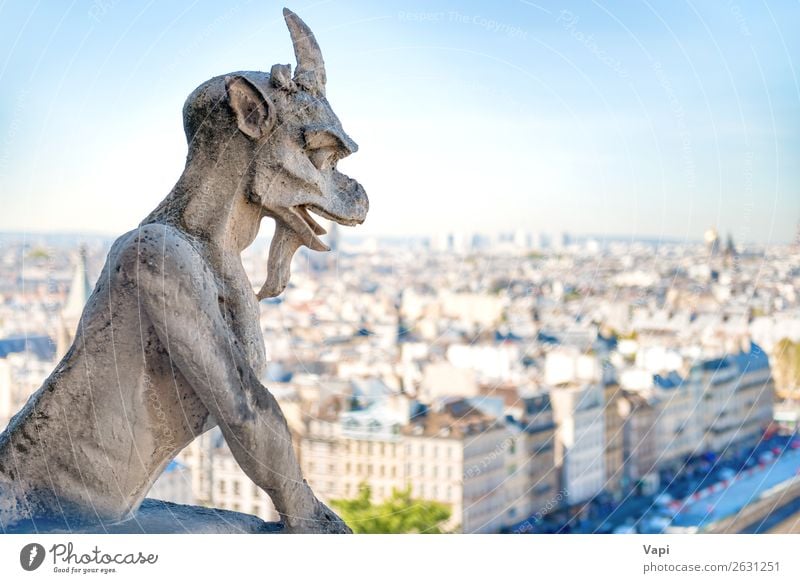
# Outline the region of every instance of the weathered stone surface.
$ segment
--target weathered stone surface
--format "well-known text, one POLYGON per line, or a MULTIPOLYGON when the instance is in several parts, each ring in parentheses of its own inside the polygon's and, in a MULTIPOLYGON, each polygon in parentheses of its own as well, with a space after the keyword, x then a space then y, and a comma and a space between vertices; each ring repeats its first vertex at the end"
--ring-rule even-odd
POLYGON ((266 522, 255 516, 226 510, 189 505, 176 504, 159 500, 145 499, 131 518, 120 522, 84 521, 75 521, 68 523, 48 517, 24 520, 8 528, 6 533, 37 533, 46 534, 73 533, 145 534, 272 534, 284 532, 282 523, 266 522))
MULTIPOLYGON (((248 476, 271 496, 287 532, 349 532, 349 528, 314 496, 301 474, 285 419, 275 399, 258 380, 265 367, 265 350, 259 324, 258 299, 279 294, 288 283, 291 257, 301 244, 318 251, 327 249, 318 236, 324 232, 308 211, 348 226, 364 221, 369 205, 363 187, 335 169, 338 160, 357 150, 325 98, 326 73, 319 46, 308 28, 293 12, 284 11, 298 61, 293 77, 288 65, 276 65, 271 72, 236 72, 203 82, 189 97, 184 107, 184 124, 189 145, 186 168, 174 188, 138 228, 121 236, 113 245, 96 286, 82 314, 74 342, 60 363, 0 436, 0 526, 5 530, 30 520, 69 524, 115 524, 138 512, 153 524, 167 524, 174 509, 159 517, 158 507, 140 506, 150 486, 170 460, 200 433, 218 424, 234 456, 248 476), (242 267, 240 252, 253 242, 263 217, 272 217, 277 224, 269 254, 267 280, 256 295, 242 267)), ((207 528, 199 518, 205 511, 190 511, 184 524, 207 528)))

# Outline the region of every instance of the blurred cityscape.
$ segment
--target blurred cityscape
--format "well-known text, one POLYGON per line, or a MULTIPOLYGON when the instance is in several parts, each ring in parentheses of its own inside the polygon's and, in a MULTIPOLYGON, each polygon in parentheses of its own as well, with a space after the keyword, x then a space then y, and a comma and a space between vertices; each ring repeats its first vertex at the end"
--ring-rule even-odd
MULTIPOLYGON (((333 252, 298 254, 289 288, 278 298, 261 302, 261 323, 270 364, 263 382, 283 406, 306 479, 324 502, 352 500, 365 493, 377 505, 407 491, 408 508, 434 501, 447 508, 449 517, 426 526, 448 532, 527 533, 800 532, 800 296, 800 233, 791 245, 742 245, 709 229, 696 243, 545 235, 521 231, 492 237, 448 235, 399 241, 343 240, 334 225, 328 238, 333 252)), ((0 429, 41 384, 68 346, 112 240, 98 237, 0 234, 0 429)), ((149 497, 229 509, 277 520, 271 500, 242 473, 217 430, 211 430, 180 453, 154 485, 149 497)), ((264 280, 268 243, 259 239, 242 257, 254 285, 264 280)))

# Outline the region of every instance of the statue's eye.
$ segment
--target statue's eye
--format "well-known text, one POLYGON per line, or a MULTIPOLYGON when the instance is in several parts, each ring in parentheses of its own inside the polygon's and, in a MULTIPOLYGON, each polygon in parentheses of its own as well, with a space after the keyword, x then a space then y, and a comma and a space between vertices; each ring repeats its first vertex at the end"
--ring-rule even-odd
POLYGON ((318 170, 323 170, 331 167, 335 164, 337 153, 336 148, 332 147, 321 147, 309 151, 308 154, 310 160, 318 170))

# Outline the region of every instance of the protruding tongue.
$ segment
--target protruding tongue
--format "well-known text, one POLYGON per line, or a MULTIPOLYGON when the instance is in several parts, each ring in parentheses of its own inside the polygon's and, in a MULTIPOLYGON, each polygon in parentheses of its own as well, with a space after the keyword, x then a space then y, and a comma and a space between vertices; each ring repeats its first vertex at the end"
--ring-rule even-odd
POLYGON ((300 237, 292 230, 282 225, 282 221, 276 221, 275 232, 271 242, 268 260, 268 271, 266 281, 256 296, 259 301, 265 298, 276 297, 286 288, 290 278, 290 269, 293 255, 302 244, 300 237))

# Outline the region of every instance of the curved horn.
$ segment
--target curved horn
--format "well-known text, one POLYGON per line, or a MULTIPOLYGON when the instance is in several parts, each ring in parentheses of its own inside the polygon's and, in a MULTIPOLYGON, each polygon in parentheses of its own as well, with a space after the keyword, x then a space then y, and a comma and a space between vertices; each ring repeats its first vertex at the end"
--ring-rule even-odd
POLYGON ((326 73, 320 48, 313 34, 309 28, 297 15, 287 8, 283 8, 283 13, 293 44, 297 65, 294 76, 294 81, 301 86, 308 90, 315 90, 324 95, 326 80, 326 73))

